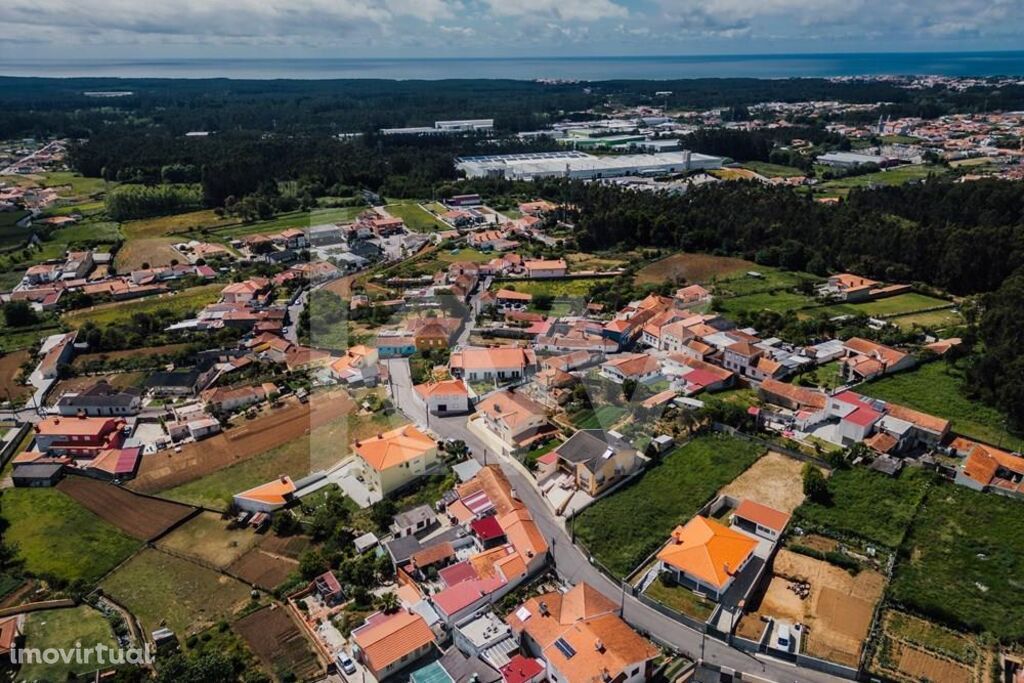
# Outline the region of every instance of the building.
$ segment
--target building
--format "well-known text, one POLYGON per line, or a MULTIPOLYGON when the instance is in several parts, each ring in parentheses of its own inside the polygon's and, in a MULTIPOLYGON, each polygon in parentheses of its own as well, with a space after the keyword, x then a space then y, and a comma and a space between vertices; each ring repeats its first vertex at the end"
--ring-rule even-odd
POLYGON ((915 356, 866 339, 854 337, 843 342, 844 351, 845 355, 841 362, 841 370, 844 379, 848 381, 861 381, 911 368, 916 364, 915 356))
POLYGON ((393 614, 375 613, 368 617, 363 625, 352 631, 350 639, 353 647, 353 655, 366 666, 378 681, 410 665, 432 651, 435 645, 435 635, 421 615, 402 610, 393 614))
POLYGON ((123 419, 110 417, 82 417, 52 417, 46 418, 37 423, 35 439, 36 449, 49 455, 68 455, 74 457, 94 457, 104 450, 119 448, 123 442, 126 423, 123 419))
POLYGON ((396 538, 404 536, 421 534, 433 527, 437 520, 436 516, 429 505, 419 505, 394 515, 390 528, 396 538))
POLYGON ((141 392, 133 388, 123 389, 114 388, 102 379, 81 392, 65 394, 58 399, 56 406, 58 413, 63 416, 75 416, 82 414, 90 417, 113 416, 128 416, 138 414, 141 409, 141 392))
POLYGON ((456 379, 420 384, 414 387, 415 395, 430 413, 436 415, 446 415, 466 413, 470 411, 469 392, 463 380, 456 379))
POLYGON ((477 405, 477 415, 470 418, 470 426, 485 430, 492 441, 496 439, 504 451, 510 454, 518 452, 540 438, 545 438, 553 429, 548 422, 545 408, 519 391, 505 390, 492 393, 477 405))
POLYGON ((233 502, 238 509, 251 512, 272 512, 292 502, 297 487, 290 477, 283 475, 276 479, 247 490, 233 496, 233 502))
POLYGON ((753 538, 713 520, 698 516, 672 531, 669 542, 657 555, 662 572, 671 575, 677 583, 705 595, 714 600, 719 600, 732 584, 735 577, 743 570, 753 557, 758 544, 753 538))
POLYGON ((352 448, 359 462, 367 488, 384 496, 409 484, 419 477, 428 474, 438 463, 438 451, 436 442, 413 425, 406 425, 370 438, 354 442, 352 448))
POLYGON ((609 432, 599 429, 584 429, 578 431, 564 443, 551 452, 556 456, 559 469, 569 472, 573 476, 577 487, 591 496, 595 496, 635 471, 641 464, 637 451, 615 432, 609 432))
POLYGON ((49 462, 31 462, 15 463, 12 470, 12 481, 15 487, 51 487, 56 485, 64 475, 64 464, 60 462, 53 462, 51 458, 49 462))
POLYGON ((556 259, 554 260, 525 260, 524 265, 528 277, 536 279, 545 278, 558 278, 565 277, 568 271, 568 265, 564 259, 556 259))
POLYGON ((655 382, 661 378, 661 369, 657 359, 650 355, 643 353, 636 354, 625 354, 613 357, 601 364, 601 374, 612 381, 620 383, 629 380, 644 384, 655 382))
POLYGON ((835 168, 850 169, 868 164, 883 165, 887 160, 880 156, 869 155, 851 152, 832 152, 818 156, 816 161, 821 164, 835 168))
POLYGON ((774 542, 780 538, 790 520, 791 515, 748 499, 743 499, 732 514, 731 524, 739 529, 774 542))
POLYGON ((348 384, 370 383, 375 381, 379 374, 378 366, 379 354, 376 348, 360 344, 347 349, 343 356, 333 361, 329 366, 331 375, 339 381, 348 384))
POLYGON ((635 632, 618 615, 618 605, 602 595, 587 583, 580 583, 565 593, 553 592, 530 598, 506 617, 506 621, 520 642, 523 651, 544 662, 548 679, 554 683, 595 683, 601 681, 620 683, 636 683, 650 679, 653 674, 653 659, 659 654, 659 650, 635 632))
POLYGON ((522 379, 535 368, 537 363, 536 356, 532 349, 507 348, 467 348, 451 353, 449 364, 452 375, 470 381, 510 381, 522 379))
POLYGON ((271 395, 277 393, 278 389, 275 385, 269 383, 258 386, 245 386, 233 388, 227 387, 219 387, 206 390, 201 392, 200 396, 210 412, 231 412, 257 403, 266 399, 271 395))
POLYGON ((607 155, 596 156, 573 150, 556 152, 544 152, 456 158, 456 168, 470 178, 487 177, 502 177, 514 180, 529 180, 548 177, 563 177, 575 179, 597 179, 636 175, 650 176, 704 169, 720 168, 723 162, 722 158, 685 151, 649 154, 607 155))

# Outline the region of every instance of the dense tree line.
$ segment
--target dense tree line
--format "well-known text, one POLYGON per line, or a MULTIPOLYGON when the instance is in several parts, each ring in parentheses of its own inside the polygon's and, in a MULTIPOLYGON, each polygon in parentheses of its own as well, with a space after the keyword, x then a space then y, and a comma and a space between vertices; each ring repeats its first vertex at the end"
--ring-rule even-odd
POLYGON ((1021 313, 1024 309, 1024 269, 1019 269, 1002 284, 997 291, 984 297, 984 310, 978 326, 978 334, 982 344, 982 353, 976 357, 968 372, 969 386, 977 397, 1007 412, 1012 427, 1018 430, 1024 430, 1024 328, 1021 324, 1021 313))
POLYGON ((179 212, 198 207, 201 203, 202 196, 198 188, 184 185, 161 185, 151 186, 126 184, 118 187, 107 194, 105 202, 107 212, 111 219, 120 221, 179 212))
POLYGON ((802 139, 817 144, 829 144, 838 146, 842 138, 837 134, 828 132, 825 128, 813 126, 795 126, 761 131, 749 131, 715 128, 701 129, 682 138, 682 147, 701 153, 727 157, 740 161, 782 161, 788 164, 795 162, 788 154, 785 159, 773 158, 772 153, 778 145, 785 145, 794 139, 802 139))

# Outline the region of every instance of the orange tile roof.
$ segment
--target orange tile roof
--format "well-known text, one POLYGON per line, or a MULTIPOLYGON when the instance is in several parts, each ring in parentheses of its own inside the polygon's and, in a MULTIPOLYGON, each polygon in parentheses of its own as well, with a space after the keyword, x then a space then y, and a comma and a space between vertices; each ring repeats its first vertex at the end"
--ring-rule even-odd
POLYGON ((895 403, 889 403, 887 406, 887 413, 898 419, 909 422, 922 429, 944 435, 950 428, 950 421, 942 418, 918 411, 912 409, 895 403))
POLYGON ((763 392, 780 397, 802 406, 824 409, 827 403, 827 397, 823 392, 783 382, 767 377, 761 384, 760 388, 763 392))
POLYGON ((543 406, 524 395, 518 392, 505 390, 493 393, 477 405, 477 411, 495 420, 501 420, 511 428, 525 422, 546 416, 546 411, 543 406))
POLYGON ((745 498, 736 509, 734 514, 767 528, 780 532, 784 530, 792 515, 745 498))
POLYGON ((658 553, 658 559, 720 590, 726 585, 735 571, 747 560, 757 545, 756 541, 713 520, 698 516, 673 531, 671 542, 658 553))
POLYGON ((364 440, 353 443, 353 450, 369 465, 378 471, 382 471, 409 461, 421 456, 436 447, 436 442, 413 425, 409 424, 364 440))
POLYGON ((353 631, 352 637, 360 649, 372 669, 378 672, 408 656, 427 644, 435 641, 434 635, 424 619, 418 614, 400 611, 392 615, 385 616, 353 631))
POLYGON ((533 297, 531 294, 508 289, 499 289, 496 293, 497 298, 502 299, 527 301, 531 301, 533 297))
POLYGON ((124 424, 124 420, 107 417, 49 417, 37 423, 36 430, 40 435, 69 436, 85 436, 98 437, 105 432, 113 430, 124 424))
POLYGON ((291 494, 295 493, 296 487, 290 477, 283 475, 277 479, 247 490, 236 495, 239 497, 274 505, 283 505, 289 501, 291 494))
POLYGON ((623 357, 610 359, 603 364, 606 366, 615 368, 627 377, 634 376, 640 376, 659 371, 659 364, 655 358, 647 354, 630 354, 623 357))
POLYGON ((451 361, 452 367, 459 367, 469 370, 482 370, 506 368, 522 368, 535 363, 534 352, 518 348, 504 347, 502 348, 468 348, 452 354, 451 361))
POLYGON ((442 381, 420 384, 414 387, 417 394, 424 398, 431 396, 451 396, 455 395, 462 396, 468 396, 468 390, 462 380, 446 380, 442 381))
POLYGON ((521 508, 499 517, 498 521, 510 544, 528 561, 535 557, 545 554, 548 549, 548 545, 528 510, 521 508))

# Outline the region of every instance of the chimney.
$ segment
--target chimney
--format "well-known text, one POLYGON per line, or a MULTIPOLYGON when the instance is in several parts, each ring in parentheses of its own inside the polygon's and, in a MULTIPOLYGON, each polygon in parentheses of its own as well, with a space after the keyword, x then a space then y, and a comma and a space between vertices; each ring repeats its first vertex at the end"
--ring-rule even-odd
POLYGON ((382 432, 378 432, 377 437, 379 439, 383 439, 383 434, 382 432))
POLYGON ((547 603, 544 601, 539 602, 539 611, 542 616, 549 616, 549 611, 547 603))
POLYGON ((287 483, 287 475, 283 474, 279 475, 279 477, 280 483, 287 483))
POLYGON ((594 647, 597 652, 604 653, 605 647, 601 639, 597 638, 594 643, 594 647))

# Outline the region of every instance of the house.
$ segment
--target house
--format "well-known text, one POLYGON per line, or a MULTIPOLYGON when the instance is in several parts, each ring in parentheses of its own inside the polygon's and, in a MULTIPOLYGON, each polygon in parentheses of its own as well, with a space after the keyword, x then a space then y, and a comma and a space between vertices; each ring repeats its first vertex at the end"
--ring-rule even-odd
POLYGON ((15 487, 53 487, 61 480, 64 474, 65 466, 63 462, 44 459, 47 461, 15 463, 12 470, 12 482, 15 487))
POLYGON ((378 364, 379 356, 377 349, 361 344, 349 348, 344 355, 330 363, 329 367, 331 376, 341 382, 349 384, 368 383, 374 382, 379 374, 378 364))
POLYGON ((435 647, 435 636, 423 617, 418 614, 402 610, 392 614, 378 612, 368 616, 363 625, 353 630, 350 637, 354 656, 367 667, 378 681, 397 672, 430 653, 435 647))
POLYGON ((519 640, 523 652, 540 659, 545 665, 547 678, 554 683, 596 683, 602 681, 620 683, 637 683, 648 680, 653 676, 653 661, 660 651, 638 634, 620 618, 618 604, 602 595, 590 584, 580 583, 565 593, 552 592, 530 598, 504 619, 519 640))
POLYGON ((807 409, 822 410, 826 407, 828 398, 824 392, 791 384, 769 378, 762 381, 758 389, 758 394, 763 401, 795 411, 807 409))
POLYGON ((673 296, 677 304, 682 307, 697 306, 709 302, 711 298, 711 293, 700 285, 694 284, 678 289, 673 296))
POLYGON ((957 438, 950 444, 957 453, 965 455, 963 462, 956 470, 955 483, 979 491, 986 491, 1018 498, 1024 498, 1024 457, 984 444, 974 442, 964 438, 957 438))
POLYGON ((878 422, 883 418, 885 406, 883 402, 864 397, 851 391, 843 391, 828 398, 827 410, 830 417, 838 418, 839 422, 835 429, 835 441, 843 445, 848 445, 865 440, 872 434, 878 422))
POLYGON ((519 391, 503 390, 491 394, 477 404, 477 415, 470 418, 470 427, 477 426, 496 438, 506 452, 511 453, 520 451, 539 439, 547 435, 551 430, 548 422, 545 408, 519 391))
POLYGON ((502 288, 495 292, 494 297, 495 301, 494 305, 500 311, 525 310, 532 303, 533 296, 530 294, 502 288))
POLYGON ((407 328, 413 336, 416 349, 420 351, 439 350, 448 349, 462 325, 462 321, 456 318, 444 317, 427 317, 414 319, 407 323, 407 328))
POLYGON ((545 200, 535 200, 535 201, 520 203, 517 208, 521 214, 529 216, 542 216, 555 210, 558 206, 553 203, 545 200))
POLYGON ((536 356, 532 349, 503 347, 499 348, 467 348, 451 353, 449 367, 453 375, 470 381, 508 381, 521 379, 534 370, 537 364, 536 356))
POLYGON ((554 260, 525 260, 524 265, 528 277, 536 279, 545 278, 558 278, 563 277, 567 274, 568 266, 564 259, 556 259, 554 260))
POLYGON ((469 393, 464 381, 456 379, 420 384, 414 387, 415 395, 432 415, 447 415, 465 413, 470 411, 469 393))
POLYGON ((208 389, 200 393, 201 398, 210 412, 231 412, 260 402, 278 391, 275 385, 268 383, 258 386, 244 386, 235 388, 223 387, 208 389))
POLYGON ((764 351, 748 341, 737 341, 724 348, 722 363, 723 367, 741 376, 762 379, 758 375, 757 367, 759 360, 763 357, 764 351))
POLYGON ((100 380, 91 386, 78 393, 66 393, 57 400, 56 407, 59 414, 65 416, 75 416, 81 414, 92 417, 111 416, 126 416, 138 414, 141 409, 141 392, 134 388, 118 389, 113 387, 104 380, 100 380))
POLYGON ((338 579, 332 571, 328 571, 316 577, 310 584, 314 594, 318 596, 325 605, 332 606, 339 604, 344 597, 344 592, 338 579))
POLYGON ((412 335, 379 334, 375 339, 374 344, 380 358, 396 358, 412 356, 417 351, 415 339, 412 335))
POLYGON ((83 417, 49 417, 39 421, 35 428, 35 439, 36 449, 50 455, 68 455, 74 457, 94 457, 101 451, 120 447, 123 441, 125 424, 124 419, 109 417, 83 417))
POLYGON ((232 283, 224 287, 221 291, 221 301, 228 303, 234 303, 265 302, 269 295, 271 284, 269 279, 256 277, 240 282, 232 283))
POLYGON ((408 510, 398 513, 393 518, 390 528, 396 538, 404 536, 421 534, 434 526, 437 521, 436 515, 429 505, 418 505, 408 510))
POLYGON ((661 369, 657 359, 650 355, 642 353, 624 354, 612 358, 601 364, 601 374, 610 380, 619 383, 629 380, 644 384, 655 382, 661 378, 661 369))
POLYGON ((234 495, 233 500, 235 506, 240 510, 252 512, 271 512, 291 503, 294 498, 294 494, 297 488, 292 479, 284 474, 276 479, 234 495))
POLYGON ((846 340, 843 344, 845 355, 841 361, 841 370, 843 377, 846 381, 861 381, 911 368, 917 363, 914 356, 866 339, 856 337, 846 340))
POLYGON ((844 302, 859 302, 866 301, 872 298, 872 291, 881 285, 880 282, 850 273, 839 273, 829 277, 824 289, 826 293, 844 302))
POLYGON ((744 568, 753 557, 758 544, 753 538, 713 520, 698 516, 673 530, 669 542, 657 555, 662 572, 671 575, 677 583, 717 601, 729 589, 734 579, 744 568))
POLYGON ((428 474, 438 463, 438 452, 436 442, 413 425, 404 425, 388 432, 380 433, 368 439, 355 441, 352 447, 361 467, 367 488, 384 495, 408 485, 418 477, 428 474))
POLYGON ((596 496, 636 470, 642 463, 636 450, 618 434, 600 429, 581 429, 553 451, 560 469, 569 473, 573 476, 576 487, 591 496, 596 496))
POLYGON ((144 381, 143 386, 155 397, 178 396, 187 396, 195 393, 201 375, 198 370, 175 370, 173 371, 162 371, 153 373, 144 381))
POLYGON ((774 541, 779 539, 790 521, 791 515, 748 499, 743 499, 732 514, 731 525, 744 531, 769 540, 774 541))

